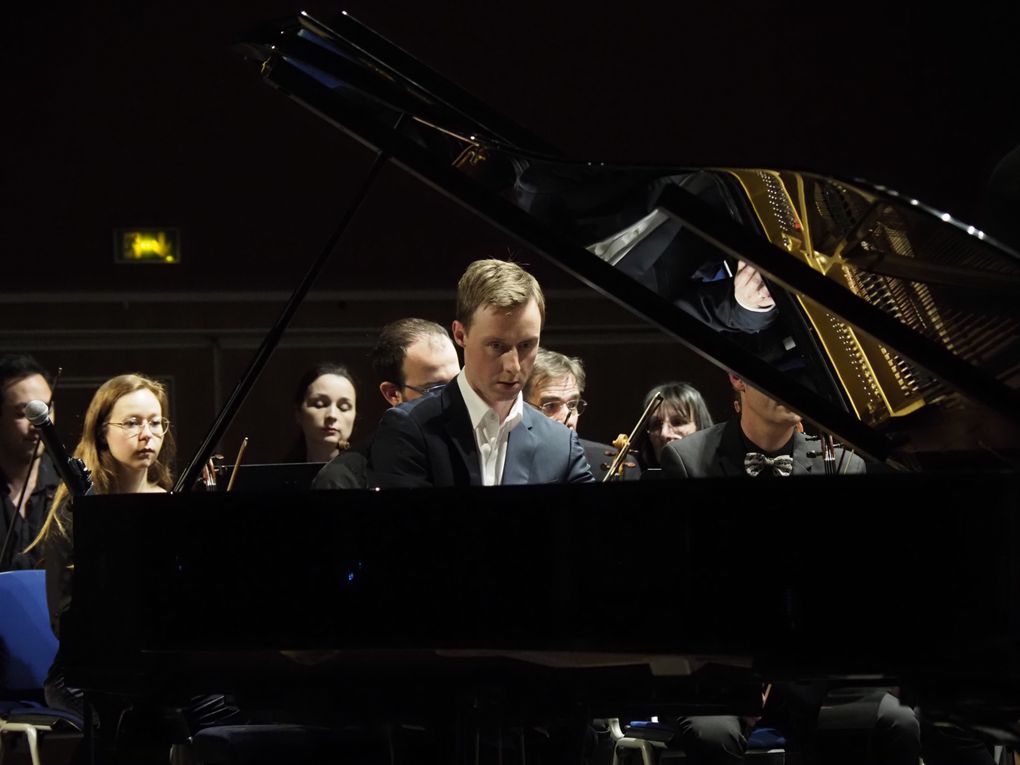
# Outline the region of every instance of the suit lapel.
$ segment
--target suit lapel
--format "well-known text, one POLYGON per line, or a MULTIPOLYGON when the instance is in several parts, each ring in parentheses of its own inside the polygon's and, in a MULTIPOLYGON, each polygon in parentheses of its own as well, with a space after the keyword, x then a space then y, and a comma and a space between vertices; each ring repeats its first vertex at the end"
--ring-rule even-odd
POLYGON ((528 483, 531 475, 534 456, 537 449, 537 438, 533 431, 533 424, 529 407, 525 406, 521 423, 510 432, 508 439, 506 455, 502 478, 502 485, 519 485, 528 483))
POLYGON ((467 408, 455 379, 446 385, 441 395, 444 417, 444 428, 454 448, 453 452, 458 456, 469 478, 469 485, 483 485, 477 445, 467 408))
POLYGON ((710 460, 711 467, 709 475, 718 476, 741 477, 746 475, 743 463, 743 456, 746 451, 739 429, 739 420, 731 419, 725 424, 719 443, 716 459, 710 460))

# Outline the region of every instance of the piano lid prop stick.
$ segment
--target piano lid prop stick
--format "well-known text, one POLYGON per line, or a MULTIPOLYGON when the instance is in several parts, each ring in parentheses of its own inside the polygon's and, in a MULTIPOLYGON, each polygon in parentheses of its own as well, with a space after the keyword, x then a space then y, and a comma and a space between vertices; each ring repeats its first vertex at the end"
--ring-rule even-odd
POLYGON ((245 437, 242 442, 232 471, 228 483, 226 491, 230 491, 233 489, 243 456, 248 444, 248 437, 245 437))

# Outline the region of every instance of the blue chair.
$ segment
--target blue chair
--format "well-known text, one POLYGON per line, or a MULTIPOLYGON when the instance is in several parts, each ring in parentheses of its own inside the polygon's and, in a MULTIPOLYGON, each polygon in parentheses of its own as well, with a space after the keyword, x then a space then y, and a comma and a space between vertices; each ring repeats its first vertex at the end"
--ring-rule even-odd
POLYGON ((65 754, 80 742, 82 723, 75 715, 45 707, 42 703, 44 682, 57 650, 58 642, 50 628, 45 588, 45 572, 40 570, 0 572, 0 698, 0 763, 5 757, 5 750, 15 750, 18 736, 25 736, 33 765, 40 765, 39 741, 41 733, 48 737, 53 734, 55 749, 65 754))

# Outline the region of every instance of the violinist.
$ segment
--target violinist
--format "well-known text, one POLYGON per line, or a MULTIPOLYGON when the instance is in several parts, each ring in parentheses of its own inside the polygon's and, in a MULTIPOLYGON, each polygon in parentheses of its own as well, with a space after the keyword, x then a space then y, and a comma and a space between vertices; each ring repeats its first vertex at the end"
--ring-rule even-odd
MULTIPOLYGON (((737 398, 738 418, 666 442, 660 452, 663 478, 693 478, 725 476, 771 478, 793 475, 825 475, 824 460, 798 428, 801 416, 732 373, 728 378, 737 398)), ((813 683, 776 682, 765 706, 762 724, 779 729, 786 737, 788 749, 801 752, 809 749, 821 704, 828 689, 825 681, 813 683)), ((742 760, 747 736, 746 722, 735 716, 697 716, 678 719, 677 743, 684 747, 695 763, 721 763, 742 760)), ((878 696, 873 743, 877 761, 897 765, 916 765, 920 753, 919 726, 913 711, 887 692, 878 696)), ((862 458, 837 447, 836 458, 840 473, 864 473, 865 467, 862 458)))
MULTIPOLYGON (((822 455, 799 430, 800 416, 737 376, 730 373, 729 379, 738 399, 738 419, 704 429, 681 439, 674 439, 662 446, 660 461, 664 477, 685 478, 720 476, 784 477, 791 475, 824 475, 826 470, 822 455)), ((843 474, 856 474, 865 472, 864 460, 848 450, 838 447, 834 450, 835 472, 843 474)))
MULTIPOLYGON (((576 431, 581 416, 586 409, 587 403, 582 397, 586 381, 586 373, 581 359, 543 348, 538 353, 530 376, 523 390, 525 401, 549 417, 576 431)), ((600 481, 616 452, 610 445, 582 439, 580 441, 596 479, 600 481)), ((640 474, 634 461, 624 461, 624 480, 637 479, 640 474)))

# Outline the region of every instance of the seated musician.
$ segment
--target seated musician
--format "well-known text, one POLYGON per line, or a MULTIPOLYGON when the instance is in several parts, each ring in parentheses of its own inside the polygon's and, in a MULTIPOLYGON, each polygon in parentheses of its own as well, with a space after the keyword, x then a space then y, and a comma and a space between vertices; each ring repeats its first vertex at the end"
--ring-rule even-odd
MULTIPOLYGON (((176 448, 165 413, 170 409, 166 389, 160 382, 137 374, 125 374, 107 380, 94 394, 84 417, 82 438, 73 453, 90 469, 95 494, 164 493, 172 487, 171 465, 176 448)), ((43 527, 33 546, 42 546, 46 565, 46 587, 52 628, 55 635, 61 638, 61 621, 70 604, 72 588, 73 510, 67 486, 62 483, 57 491, 43 527)), ((63 661, 59 649, 44 685, 45 700, 50 707, 83 714, 82 691, 67 686, 64 680, 63 661)), ((204 696, 193 699, 184 709, 188 719, 202 727, 227 721, 237 714, 237 709, 227 704, 222 696, 204 696)))
MULTIPOLYGON (((460 365, 456 350, 446 329, 434 322, 418 318, 405 318, 386 324, 370 354, 372 367, 380 382, 378 387, 383 398, 392 406, 413 400, 442 387, 458 374, 460 365)), ((367 460, 372 438, 361 448, 356 447, 343 451, 322 468, 311 486, 315 489, 368 488, 367 460)))
POLYGON ((514 263, 497 260, 480 260, 469 265, 458 285, 456 319, 453 323, 453 340, 464 349, 464 368, 443 390, 390 409, 382 417, 371 450, 370 480, 380 488, 403 487, 487 485, 594 481, 576 433, 524 404, 522 393, 537 354, 545 313, 544 296, 536 278, 514 263))
POLYGON ((27 553, 23 552, 41 529, 59 480, 51 459, 45 454, 37 432, 24 415, 25 406, 32 400, 51 401, 51 378, 33 357, 22 354, 8 354, 0 357, 0 570, 36 568, 41 560, 41 549, 37 547, 27 553))
POLYGON ((660 468, 660 458, 666 445, 712 426, 713 420, 704 399, 698 390, 686 382, 672 381, 655 386, 645 395, 642 410, 646 408, 657 393, 662 395, 663 401, 648 420, 644 433, 640 435, 637 443, 639 460, 643 469, 660 468))
MULTIPOLYGON (((173 483, 169 466, 174 456, 174 444, 165 413, 169 407, 165 387, 156 381, 133 373, 111 378, 97 390, 85 414, 82 437, 73 454, 84 462, 91 473, 95 493, 158 493, 168 491, 173 483)), ((42 548, 45 557, 47 594, 53 631, 59 639, 62 616, 69 606, 71 596, 73 519, 67 486, 61 482, 42 529, 32 546, 42 548)), ((47 705, 82 714, 81 693, 64 685, 61 659, 59 653, 44 686, 47 705)))
MULTIPOLYGON (((662 449, 660 461, 664 477, 693 478, 711 476, 756 476, 823 475, 825 470, 821 450, 817 445, 813 446, 798 428, 802 417, 732 373, 730 382, 738 397, 738 419, 710 427, 682 440, 671 441, 662 449)), ((835 447, 837 473, 856 474, 865 472, 865 463, 860 457, 841 447, 835 447)))
POLYGON ((356 416, 356 391, 352 376, 344 366, 332 363, 322 363, 306 371, 300 379, 294 395, 294 418, 302 432, 291 453, 291 462, 327 462, 348 448, 356 416))
MULTIPOLYGON (((581 417, 588 404, 581 397, 584 391, 586 380, 586 373, 581 359, 565 355, 542 347, 538 352, 531 374, 524 388, 524 401, 541 411, 548 417, 559 422, 576 431, 581 417)), ((582 439, 580 441, 593 472, 601 480, 617 451, 610 445, 582 439)), ((640 475, 634 462, 624 462, 624 480, 637 479, 640 475)))
MULTIPOLYGON (((660 455, 665 477, 692 478, 713 476, 760 477, 825 474, 821 456, 809 454, 809 442, 797 428, 801 417, 734 374, 728 378, 738 398, 738 418, 666 443, 660 455)), ((792 750, 809 749, 820 708, 829 686, 823 681, 810 683, 776 683, 765 707, 762 722, 783 731, 792 750)), ((916 765, 920 753, 919 726, 913 711, 889 694, 873 694, 859 702, 873 705, 876 711, 873 745, 878 761, 892 765, 916 765)), ((678 728, 678 743, 693 753, 698 762, 731 762, 741 757, 746 746, 746 727, 744 721, 734 716, 681 717, 678 728)), ((864 473, 865 467, 861 458, 837 447, 836 456, 839 472, 864 473)))

